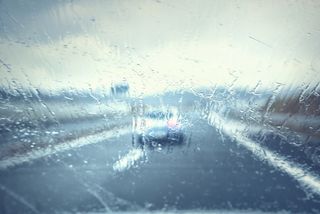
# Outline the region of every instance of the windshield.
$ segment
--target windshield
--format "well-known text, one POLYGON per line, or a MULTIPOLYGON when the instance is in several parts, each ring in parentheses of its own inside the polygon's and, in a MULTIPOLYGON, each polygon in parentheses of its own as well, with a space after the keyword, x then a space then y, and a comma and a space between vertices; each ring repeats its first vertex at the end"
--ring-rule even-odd
POLYGON ((320 213, 320 1, 306 0, 261 1, 257 0, 198 0, 89 0, 0 0, 0 214, 35 213, 223 213, 320 213))

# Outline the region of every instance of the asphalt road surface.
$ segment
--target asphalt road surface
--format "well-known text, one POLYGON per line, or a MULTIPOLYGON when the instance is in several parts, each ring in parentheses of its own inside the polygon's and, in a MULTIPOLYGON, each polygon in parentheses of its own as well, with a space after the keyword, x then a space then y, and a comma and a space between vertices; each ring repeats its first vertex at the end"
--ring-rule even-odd
POLYGON ((50 155, 0 171, 0 213, 6 214, 13 213, 60 213, 126 211, 141 211, 170 210, 177 211, 186 210, 201 211, 205 210, 245 212, 267 211, 271 212, 320 213, 320 196, 307 191, 294 178, 283 171, 258 158, 250 151, 237 143, 228 136, 220 132, 214 127, 194 113, 186 116, 190 124, 187 129, 188 139, 185 146, 169 148, 164 148, 160 151, 146 151, 145 157, 135 162, 132 166, 120 171, 114 170, 114 164, 133 150, 131 143, 131 132, 120 134, 100 142, 86 145, 50 155))

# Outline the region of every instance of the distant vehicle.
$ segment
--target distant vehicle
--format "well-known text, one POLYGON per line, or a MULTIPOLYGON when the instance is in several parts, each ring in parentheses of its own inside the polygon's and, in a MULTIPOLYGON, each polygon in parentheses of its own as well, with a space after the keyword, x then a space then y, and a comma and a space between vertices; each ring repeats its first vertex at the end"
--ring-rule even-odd
POLYGON ((117 84, 112 83, 111 86, 111 95, 116 96, 127 96, 129 93, 129 84, 126 82, 121 82, 119 83, 115 83, 117 84))
POLYGON ((133 127, 134 127, 132 138, 134 147, 138 147, 143 148, 143 147, 154 148, 173 145, 180 145, 184 143, 185 136, 183 126, 177 112, 169 110, 167 112, 159 111, 155 110, 147 113, 141 116, 135 116, 134 121, 133 127))

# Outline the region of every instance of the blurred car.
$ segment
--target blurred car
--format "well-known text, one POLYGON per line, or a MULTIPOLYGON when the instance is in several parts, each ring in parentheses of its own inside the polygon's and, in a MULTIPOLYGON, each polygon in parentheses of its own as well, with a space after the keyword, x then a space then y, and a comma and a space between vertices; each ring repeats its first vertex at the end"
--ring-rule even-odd
POLYGON ((179 145, 183 144, 185 136, 183 126, 181 120, 177 111, 169 110, 165 112, 159 110, 155 110, 146 113, 141 116, 137 116, 134 120, 133 128, 134 127, 132 138, 133 146, 142 148, 144 147, 153 148, 174 145, 179 145))

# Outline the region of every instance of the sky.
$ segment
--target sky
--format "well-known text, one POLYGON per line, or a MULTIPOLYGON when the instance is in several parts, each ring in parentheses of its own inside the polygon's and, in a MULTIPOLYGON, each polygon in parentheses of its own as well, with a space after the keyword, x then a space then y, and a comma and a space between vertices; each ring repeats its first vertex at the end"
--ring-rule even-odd
POLYGON ((272 88, 278 85, 295 86, 320 83, 320 2, 304 0, 298 1, 270 0, 266 1, 250 0, 237 1, 203 0, 196 1, 186 0, 150 0, 66 1, 35 0, 25 1, 0 0, 0 86, 5 87, 11 86, 32 87, 47 90, 102 88, 108 90, 111 84, 123 81, 129 82, 133 93, 154 93, 184 88, 210 87, 218 85, 229 87, 254 87, 259 83, 261 88, 272 88))

